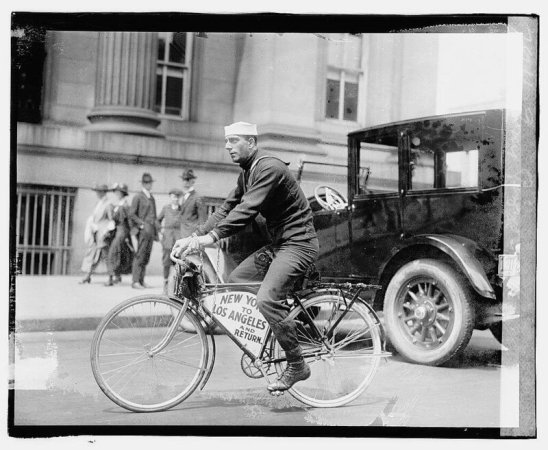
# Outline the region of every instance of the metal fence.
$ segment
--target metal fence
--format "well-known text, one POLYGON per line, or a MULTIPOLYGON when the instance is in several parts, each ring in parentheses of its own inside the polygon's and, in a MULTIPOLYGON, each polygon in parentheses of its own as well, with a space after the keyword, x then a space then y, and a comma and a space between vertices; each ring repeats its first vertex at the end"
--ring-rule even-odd
POLYGON ((16 229, 17 265, 19 275, 50 275, 67 274, 71 252, 72 218, 76 188, 17 184, 16 229))
POLYGON ((208 217, 215 212, 216 209, 223 203, 223 199, 218 198, 214 197, 203 197, 202 199, 207 209, 207 215, 208 217))

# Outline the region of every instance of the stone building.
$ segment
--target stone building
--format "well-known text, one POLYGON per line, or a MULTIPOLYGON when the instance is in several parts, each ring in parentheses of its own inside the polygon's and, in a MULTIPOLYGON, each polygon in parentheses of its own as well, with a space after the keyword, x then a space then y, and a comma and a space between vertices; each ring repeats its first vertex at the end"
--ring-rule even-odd
MULTIPOLYGON (((19 270, 24 274, 77 274, 84 252, 84 224, 96 201, 92 187, 97 183, 127 182, 131 194, 139 190, 141 173, 150 172, 156 181, 152 189, 159 209, 166 202, 169 189, 180 186, 182 169, 192 168, 198 177, 196 187, 213 209, 234 184, 238 168, 230 162, 224 150, 223 126, 238 120, 258 123, 259 146, 287 160, 296 172, 300 159, 335 164, 333 170, 307 165, 301 186, 309 196, 318 182, 329 183, 346 193, 344 177, 346 161, 346 136, 349 131, 386 122, 436 114, 507 106, 512 53, 503 33, 454 35, 449 33, 397 34, 308 34, 149 32, 41 31, 27 29, 16 32, 16 80, 14 103, 17 116, 17 197, 15 224, 19 270)), ((155 245, 148 273, 160 273, 161 246, 155 245)))

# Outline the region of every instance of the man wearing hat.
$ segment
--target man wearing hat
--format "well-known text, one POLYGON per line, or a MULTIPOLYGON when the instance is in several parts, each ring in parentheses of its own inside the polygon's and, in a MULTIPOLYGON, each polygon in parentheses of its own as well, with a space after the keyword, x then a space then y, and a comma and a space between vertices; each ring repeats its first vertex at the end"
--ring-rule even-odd
POLYGON ((143 173, 141 181, 142 189, 133 198, 130 209, 130 221, 132 228, 132 234, 136 235, 138 244, 134 257, 132 268, 132 287, 136 289, 143 289, 147 286, 144 281, 146 267, 150 259, 153 243, 158 238, 157 219, 155 200, 151 193, 152 183, 154 181, 149 173, 143 173))
POLYGON ((207 218, 207 213, 206 208, 201 198, 195 190, 194 185, 197 178, 192 169, 187 169, 181 174, 183 188, 182 191, 183 195, 179 198, 179 203, 181 207, 181 237, 184 238, 190 236, 197 230, 198 226, 204 223, 207 218))
POLYGON ((84 235, 85 242, 87 246, 86 254, 82 263, 81 270, 87 274, 79 284, 90 283, 92 274, 101 260, 106 258, 108 252, 109 238, 110 231, 109 228, 109 213, 110 203, 106 194, 109 190, 106 184, 97 184, 92 190, 96 192, 98 201, 91 216, 87 220, 84 235))
POLYGON ((178 202, 184 192, 179 189, 173 189, 169 191, 170 203, 163 207, 158 216, 158 223, 160 226, 160 239, 163 251, 162 259, 164 283, 163 293, 167 295, 170 268, 173 264, 170 258, 171 249, 177 240, 181 238, 181 207, 178 202))
POLYGON ((257 295, 259 309, 268 322, 287 357, 288 365, 280 377, 268 386, 269 391, 281 391, 289 389, 296 382, 307 379, 310 375, 310 368, 303 358, 301 348, 298 342, 295 322, 288 320, 289 307, 286 302, 286 295, 293 285, 307 270, 317 257, 319 246, 313 223, 312 211, 302 190, 284 162, 258 149, 257 144, 257 128, 254 124, 239 122, 225 127, 225 147, 232 161, 240 166, 242 170, 238 178, 236 187, 232 190, 223 204, 199 229, 196 235, 176 242, 173 252, 179 255, 186 250, 195 250, 204 245, 208 245, 239 232, 260 214, 265 218, 268 229, 272 237, 272 244, 259 250, 245 259, 230 275, 228 282, 263 281, 257 295), (264 264, 265 257, 272 260, 270 264, 264 264))

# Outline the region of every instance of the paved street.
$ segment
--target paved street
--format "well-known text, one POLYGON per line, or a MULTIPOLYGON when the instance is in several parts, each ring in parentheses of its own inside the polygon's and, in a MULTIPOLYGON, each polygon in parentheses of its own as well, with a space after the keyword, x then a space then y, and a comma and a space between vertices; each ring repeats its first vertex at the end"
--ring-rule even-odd
POLYGON ((369 426, 436 427, 497 427, 506 425, 507 417, 499 417, 508 411, 506 383, 515 379, 517 368, 500 356, 506 353, 488 331, 475 332, 463 358, 449 367, 428 367, 405 363, 396 356, 383 363, 370 387, 355 401, 344 407, 329 409, 317 409, 306 406, 287 394, 279 398, 272 397, 266 392, 264 380, 249 379, 240 368, 241 353, 226 336, 216 336, 217 354, 215 368, 205 389, 197 392, 180 405, 166 412, 147 414, 131 413, 115 405, 101 392, 92 375, 89 356, 91 338, 98 321, 112 306, 136 294, 161 293, 160 277, 148 277, 152 288, 143 292, 132 290, 126 279, 121 287, 103 287, 103 277, 98 276, 88 285, 78 285, 78 277, 18 277, 16 288, 16 333, 12 334, 14 364, 10 367, 15 381, 9 385, 14 389, 14 425, 94 426, 115 425, 137 426, 148 425, 178 425, 369 426))
POLYGON ((148 414, 131 413, 117 406, 101 393, 92 376, 89 360, 90 331, 71 331, 67 332, 39 332, 18 334, 16 341, 15 390, 15 425, 286 425, 308 426, 327 425, 344 425, 361 426, 374 425, 424 427, 499 427, 499 419, 501 367, 498 362, 500 355, 499 344, 487 333, 476 333, 459 367, 434 368, 404 363, 395 357, 382 365, 373 383, 364 394, 348 406, 331 409, 316 409, 305 406, 288 395, 275 399, 266 392, 264 381, 247 378, 240 369, 239 352, 225 336, 217 336, 218 350, 216 365, 206 388, 193 394, 187 401, 167 412, 148 414))

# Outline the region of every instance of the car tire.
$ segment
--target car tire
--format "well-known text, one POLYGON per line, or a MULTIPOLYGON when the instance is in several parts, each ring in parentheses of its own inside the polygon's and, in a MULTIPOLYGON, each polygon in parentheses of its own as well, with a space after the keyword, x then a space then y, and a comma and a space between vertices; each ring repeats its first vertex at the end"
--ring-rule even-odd
POLYGON ((443 364, 461 353, 469 342, 474 326, 474 311, 472 305, 470 290, 462 276, 448 264, 432 259, 419 259, 406 264, 399 269, 390 281, 385 294, 383 311, 388 337, 392 345, 405 360, 415 363, 435 366, 443 364))

